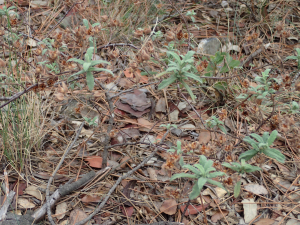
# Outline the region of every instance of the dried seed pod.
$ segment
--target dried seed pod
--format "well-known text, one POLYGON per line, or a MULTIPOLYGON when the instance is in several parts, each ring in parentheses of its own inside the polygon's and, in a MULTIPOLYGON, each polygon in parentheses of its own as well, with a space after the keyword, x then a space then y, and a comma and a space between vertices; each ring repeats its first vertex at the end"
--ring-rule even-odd
POLYGON ((169 42, 175 40, 175 34, 171 31, 167 31, 165 37, 167 39, 165 40, 169 42))
POLYGON ((134 32, 134 36, 137 38, 139 38, 143 36, 143 30, 137 30, 134 32))
POLYGON ((151 32, 151 28, 149 26, 146 28, 144 28, 143 33, 147 35, 149 35, 151 32))
POLYGON ((144 50, 141 50, 140 57, 141 55, 141 60, 146 61, 148 61, 150 59, 150 55, 144 50))
POLYGON ((101 21, 102 22, 106 22, 108 20, 108 16, 106 15, 104 15, 100 17, 101 21))
POLYGON ((6 62, 0 58, 0 68, 5 67, 6 66, 6 62))
POLYGON ((48 50, 48 57, 49 61, 53 62, 57 59, 58 55, 58 52, 56 51, 48 50))

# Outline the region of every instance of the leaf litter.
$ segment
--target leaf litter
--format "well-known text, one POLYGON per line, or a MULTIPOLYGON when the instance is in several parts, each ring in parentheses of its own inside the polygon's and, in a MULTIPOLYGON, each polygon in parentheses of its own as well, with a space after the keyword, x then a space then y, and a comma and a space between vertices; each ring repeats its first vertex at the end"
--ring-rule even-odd
MULTIPOLYGON (((29 136, 24 138, 20 120, 30 124, 30 119, 19 112, 11 117, 1 117, 1 162, 4 166, 1 181, 9 188, 1 192, 1 204, 6 200, 4 192, 14 190, 17 194, 17 203, 11 203, 25 214, 29 208, 38 211, 45 202, 46 183, 63 157, 63 163, 55 175, 50 188, 51 194, 62 185, 78 181, 92 170, 98 174, 55 203, 55 214, 51 215, 56 224, 74 224, 88 217, 98 206, 113 187, 118 178, 133 170, 154 151, 159 150, 143 166, 122 181, 110 194, 102 209, 84 224, 154 224, 161 221, 182 221, 186 224, 237 224, 241 222, 257 224, 299 224, 299 209, 293 205, 300 200, 298 191, 299 107, 299 60, 296 53, 299 46, 296 25, 299 21, 296 0, 289 3, 269 1, 268 5, 236 3, 231 1, 213 2, 204 1, 168 2, 143 1, 138 3, 131 1, 119 5, 120 11, 115 13, 115 2, 99 3, 101 8, 93 2, 78 4, 73 1, 65 1, 54 22, 47 14, 55 10, 52 6, 35 3, 30 15, 35 36, 25 41, 27 48, 22 48, 21 41, 11 41, 8 30, 0 30, 6 44, 10 44, 22 57, 11 61, 5 51, 1 56, 1 102, 38 81, 38 86, 31 92, 26 90, 14 106, 25 99, 27 105, 33 105, 39 114, 29 130, 29 136), (172 84, 160 91, 157 86, 171 75, 156 76, 168 70, 169 51, 180 52, 180 61, 189 50, 197 51, 197 44, 202 41, 212 46, 205 50, 205 44, 201 44, 201 52, 194 55, 195 72, 205 80, 202 84, 185 79, 196 98, 194 102, 190 94, 181 83, 172 84), (267 146, 260 146, 261 152, 248 160, 247 164, 262 167, 263 171, 241 174, 221 165, 225 162, 239 162, 239 156, 252 148, 243 139, 248 136, 257 141, 258 137, 249 135, 254 133, 264 138, 264 132, 279 131, 276 140, 269 147, 284 154, 285 162, 273 158, 271 152, 263 152, 267 146), (226 190, 211 184, 204 185, 201 195, 194 199, 188 200, 189 195, 196 183, 194 179, 186 178, 169 181, 172 175, 180 173, 190 174, 182 165, 197 163, 201 154, 213 160, 213 166, 218 171, 225 172, 225 176, 212 178, 225 186, 226 190), (114 70, 114 77, 103 69, 93 73, 95 86, 91 92, 87 85, 91 80, 86 76, 70 77, 81 69, 80 64, 69 62, 70 57, 80 59, 95 40, 98 46, 92 59, 109 61, 110 65, 101 62, 94 68, 114 70), (19 89, 10 83, 9 72, 2 65, 21 64, 22 58, 29 67, 25 70, 21 65, 18 69, 23 89, 19 89), (75 144, 64 159, 63 155, 83 121, 84 125, 75 144), (263 89, 262 74, 266 68, 272 69, 263 89), (19 152, 25 139, 34 144, 23 152, 19 152), (234 196, 235 184, 241 180, 240 194, 234 196), (214 116, 221 121, 220 126, 207 122, 214 116), (110 173, 105 172, 104 160, 113 169, 110 173), (27 53, 29 48, 36 54, 30 58, 27 53), (177 125, 168 129, 159 125, 177 125), (133 44, 123 42, 125 36, 133 44), (216 52, 221 51, 225 54, 223 58, 216 52), (33 129, 40 126, 44 132, 33 129), (237 99, 241 95, 248 96, 243 99, 237 99), (54 26, 58 20, 62 26, 54 26), (113 10, 100 11, 106 7, 113 10), (212 39, 221 45, 213 44, 212 39), (4 168, 9 170, 5 176, 4 168), (214 57, 207 55, 208 50, 214 57), (157 12, 150 13, 150 8, 157 12), (18 118, 17 126, 13 123, 18 118), (61 51, 64 47, 69 51, 61 51), (265 93, 272 89, 273 93, 265 93), (8 149, 14 153, 8 154, 8 149), (128 15, 127 9, 132 10, 128 15)), ((11 26, 19 26, 24 34, 26 25, 20 18, 11 15, 11 26)), ((19 13, 29 7, 29 2, 17 2, 19 8, 10 10, 19 13)), ((16 108, 5 108, 4 112, 16 112, 16 108)), ((12 66, 11 71, 16 72, 16 67, 12 66)))

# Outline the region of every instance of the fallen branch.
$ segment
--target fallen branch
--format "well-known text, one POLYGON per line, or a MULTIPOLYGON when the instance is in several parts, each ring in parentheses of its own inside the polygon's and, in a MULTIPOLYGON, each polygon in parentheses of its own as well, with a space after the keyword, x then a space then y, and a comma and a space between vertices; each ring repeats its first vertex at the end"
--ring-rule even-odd
POLYGON ((28 92, 33 88, 37 86, 38 86, 37 82, 36 84, 32 85, 24 90, 13 95, 14 96, 9 97, 9 100, 0 106, 0 109, 6 106, 7 105, 11 102, 15 100, 24 94, 28 92))
POLYGON ((10 191, 0 211, 0 221, 5 219, 6 215, 8 209, 11 204, 12 201, 15 194, 15 192, 14 191, 10 191))

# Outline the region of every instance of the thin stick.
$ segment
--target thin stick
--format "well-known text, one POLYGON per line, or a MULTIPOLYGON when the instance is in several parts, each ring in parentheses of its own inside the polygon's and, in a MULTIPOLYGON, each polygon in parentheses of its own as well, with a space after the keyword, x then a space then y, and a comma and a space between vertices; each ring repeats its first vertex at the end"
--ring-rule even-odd
POLYGON ((56 225, 51 215, 50 198, 49 194, 50 190, 50 185, 52 182, 55 175, 61 166, 65 158, 68 153, 72 148, 77 140, 82 129, 84 124, 84 122, 82 122, 77 132, 76 136, 73 141, 66 150, 65 152, 52 175, 49 179, 46 190, 46 197, 47 209, 47 213, 49 221, 52 225, 56 225))

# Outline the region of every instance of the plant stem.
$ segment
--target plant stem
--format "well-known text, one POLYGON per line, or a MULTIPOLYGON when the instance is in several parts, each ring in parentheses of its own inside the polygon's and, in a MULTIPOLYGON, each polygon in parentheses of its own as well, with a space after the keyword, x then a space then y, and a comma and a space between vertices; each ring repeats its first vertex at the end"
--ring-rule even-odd
POLYGON ((206 225, 208 225, 207 220, 207 218, 204 205, 203 202, 202 195, 200 192, 200 197, 202 208, 204 215, 204 221, 206 225))

